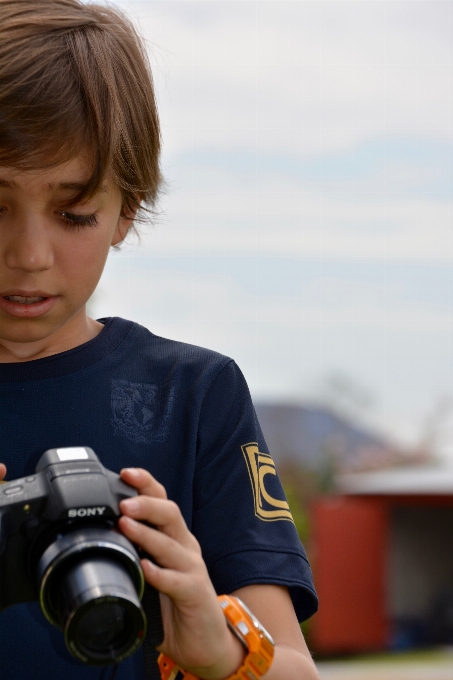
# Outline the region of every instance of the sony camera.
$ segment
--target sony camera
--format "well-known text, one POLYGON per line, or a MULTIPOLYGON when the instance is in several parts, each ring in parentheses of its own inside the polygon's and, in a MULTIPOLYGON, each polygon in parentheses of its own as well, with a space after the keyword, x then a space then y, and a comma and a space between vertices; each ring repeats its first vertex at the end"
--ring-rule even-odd
POLYGON ((98 665, 117 663, 135 652, 143 641, 148 623, 141 602, 145 586, 139 556, 135 548, 115 527, 120 514, 118 504, 123 499, 137 495, 137 491, 122 481, 118 474, 104 468, 91 448, 86 447, 48 449, 39 460, 35 475, 0 484, 0 611, 17 603, 38 600, 47 619, 63 631, 68 650, 82 662, 98 665))

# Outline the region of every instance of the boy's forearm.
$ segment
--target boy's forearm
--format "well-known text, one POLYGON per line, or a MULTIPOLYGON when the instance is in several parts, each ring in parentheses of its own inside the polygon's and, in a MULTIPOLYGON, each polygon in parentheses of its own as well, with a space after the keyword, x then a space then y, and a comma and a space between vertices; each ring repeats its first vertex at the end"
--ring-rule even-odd
MULTIPOLYGON (((320 680, 319 674, 311 658, 289 646, 282 644, 276 644, 275 649, 274 659, 270 670, 263 676, 263 680, 320 680)), ((209 676, 201 672, 201 679, 209 676)), ((222 680, 226 680, 232 676, 224 677, 222 675, 222 680)), ((198 677, 196 673, 193 674, 198 677)))
POLYGON ((312 660, 300 652, 286 645, 278 644, 275 647, 274 661, 268 673, 263 676, 263 680, 320 680, 319 674, 312 660))
MULTIPOLYGON (((263 680, 321 680, 312 658, 288 645, 282 644, 276 644, 274 650, 274 657, 272 665, 269 671, 263 676, 263 680)), ((232 676, 222 677, 222 680, 226 680, 232 676)))

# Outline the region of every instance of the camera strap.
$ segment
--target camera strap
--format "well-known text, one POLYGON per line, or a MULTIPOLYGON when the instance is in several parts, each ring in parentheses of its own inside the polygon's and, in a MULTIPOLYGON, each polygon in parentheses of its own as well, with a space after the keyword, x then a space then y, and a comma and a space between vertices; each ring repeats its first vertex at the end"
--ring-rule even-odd
POLYGON ((157 660, 159 653, 155 648, 162 643, 164 635, 163 630, 161 614, 159 592, 154 588, 146 583, 142 603, 147 619, 147 630, 145 638, 142 645, 145 671, 145 680, 161 680, 157 660))

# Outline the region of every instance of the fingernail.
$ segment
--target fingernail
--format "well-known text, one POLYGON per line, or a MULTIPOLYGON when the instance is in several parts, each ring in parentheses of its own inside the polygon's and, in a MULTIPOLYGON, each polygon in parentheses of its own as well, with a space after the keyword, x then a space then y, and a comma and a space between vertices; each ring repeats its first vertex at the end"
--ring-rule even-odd
POLYGON ((137 478, 140 476, 140 472, 135 468, 125 468, 123 471, 128 473, 131 476, 135 478, 137 478))
POLYGON ((157 570, 156 565, 154 565, 151 561, 147 559, 144 559, 140 562, 142 562, 142 566, 150 572, 154 572, 157 570))
POLYGON ((135 525, 136 524, 135 520, 132 519, 125 515, 123 515, 121 519, 123 524, 125 523, 126 525, 127 526, 132 529, 135 525))
POLYGON ((124 507, 129 511, 134 512, 138 511, 139 507, 139 502, 134 499, 128 499, 123 501, 122 500, 121 507, 124 508, 124 507))

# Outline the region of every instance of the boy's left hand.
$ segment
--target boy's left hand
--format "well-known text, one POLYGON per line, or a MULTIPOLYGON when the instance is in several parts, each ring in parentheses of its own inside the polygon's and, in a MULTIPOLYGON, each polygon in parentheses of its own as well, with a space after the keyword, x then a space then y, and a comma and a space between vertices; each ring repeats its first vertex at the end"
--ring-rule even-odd
POLYGON ((141 561, 146 581, 160 592, 164 637, 163 643, 157 650, 165 653, 179 666, 206 680, 220 680, 233 674, 241 666, 245 653, 243 647, 229 630, 204 562, 198 542, 188 528, 177 505, 168 499, 164 487, 145 470, 128 468, 121 471, 121 478, 139 491, 139 496, 120 502, 120 509, 123 514, 118 523, 119 528, 128 539, 142 548, 156 561, 155 565, 145 558, 141 561), (144 525, 143 521, 152 524, 155 528, 144 525))

